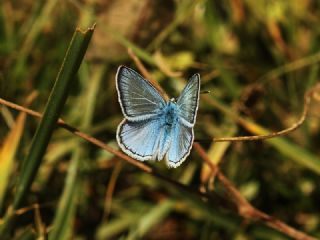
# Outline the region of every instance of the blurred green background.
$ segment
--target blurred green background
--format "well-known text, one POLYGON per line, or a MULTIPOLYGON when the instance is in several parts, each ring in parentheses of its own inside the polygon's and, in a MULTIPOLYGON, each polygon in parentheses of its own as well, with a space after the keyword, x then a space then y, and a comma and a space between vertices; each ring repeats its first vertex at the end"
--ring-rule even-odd
MULTIPOLYGON (((302 111, 304 92, 318 82, 320 54, 320 2, 315 0, 229 0, 225 1, 195 0, 120 0, 114 1, 92 0, 54 0, 42 1, 20 0, 1 0, 0 9, 0 97, 23 105, 28 95, 35 90, 40 93, 30 108, 42 112, 75 28, 85 28, 97 23, 89 48, 61 117, 67 122, 116 148, 115 134, 117 126, 123 117, 118 103, 114 80, 117 67, 123 64, 137 69, 126 50, 131 48, 170 96, 178 96, 188 77, 195 73, 201 73, 201 90, 210 90, 211 94, 201 95, 195 134, 211 158, 254 206, 311 235, 320 237, 320 144, 319 103, 313 101, 306 121, 302 127, 285 137, 266 141, 227 143, 211 143, 209 138, 261 134, 287 128, 297 121, 302 111), (244 117, 244 124, 238 125, 236 120, 238 116, 244 117)), ((167 176, 186 184, 191 188, 206 190, 225 198, 227 202, 205 202, 141 171, 108 153, 57 127, 47 150, 45 157, 13 231, 14 239, 43 239, 57 225, 62 226, 60 239, 288 239, 286 236, 259 223, 243 220, 228 204, 223 187, 217 182, 210 181, 208 170, 195 150, 178 169, 167 169, 164 162, 151 162, 150 166, 167 176), (76 158, 79 174, 74 182, 67 181, 67 172, 76 167, 70 163, 76 158), (55 213, 62 208, 65 215, 60 220, 55 213), (32 206, 39 203, 39 208, 32 206)), ((1 218, 12 201, 21 163, 27 154, 38 120, 28 117, 23 128, 22 123, 14 125, 19 112, 1 106, 0 125, 0 214, 1 218), (17 141, 7 138, 10 134, 16 136, 17 141), (5 158, 12 163, 4 165, 5 158)))

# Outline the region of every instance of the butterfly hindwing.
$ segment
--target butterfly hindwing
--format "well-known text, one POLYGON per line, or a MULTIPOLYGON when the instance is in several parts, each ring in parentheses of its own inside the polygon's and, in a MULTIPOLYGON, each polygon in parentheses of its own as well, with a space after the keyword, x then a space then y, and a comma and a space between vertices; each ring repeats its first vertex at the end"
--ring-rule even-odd
POLYGON ((169 168, 170 167, 178 167, 186 158, 190 153, 192 146, 194 138, 194 135, 193 128, 188 127, 180 123, 177 123, 172 130, 171 134, 171 138, 172 140, 166 156, 166 162, 169 168))
POLYGON ((157 115, 163 107, 165 107, 166 103, 162 96, 159 93, 152 85, 139 74, 133 70, 124 66, 119 66, 116 78, 116 83, 119 101, 124 115, 128 120, 132 121, 136 121, 145 120, 153 117, 157 115))
POLYGON ((196 119, 196 116, 199 102, 200 86, 200 75, 198 74, 194 74, 189 80, 187 84, 183 90, 177 101, 177 105, 179 109, 179 115, 181 119, 183 124, 189 127, 193 127, 195 123, 196 119))
POLYGON ((158 151, 159 141, 160 124, 158 119, 149 119, 144 121, 133 122, 125 120, 121 122, 118 128, 117 133, 117 140, 122 150, 130 156, 138 160, 142 161, 154 159, 154 157, 158 151))

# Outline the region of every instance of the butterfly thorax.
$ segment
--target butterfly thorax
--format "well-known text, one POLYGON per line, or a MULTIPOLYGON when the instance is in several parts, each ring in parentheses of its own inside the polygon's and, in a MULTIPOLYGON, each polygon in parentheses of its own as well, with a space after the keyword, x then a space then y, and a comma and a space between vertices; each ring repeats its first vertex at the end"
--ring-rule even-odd
POLYGON ((178 109, 176 103, 173 101, 169 101, 164 109, 164 115, 165 125, 169 126, 173 126, 178 120, 178 109))

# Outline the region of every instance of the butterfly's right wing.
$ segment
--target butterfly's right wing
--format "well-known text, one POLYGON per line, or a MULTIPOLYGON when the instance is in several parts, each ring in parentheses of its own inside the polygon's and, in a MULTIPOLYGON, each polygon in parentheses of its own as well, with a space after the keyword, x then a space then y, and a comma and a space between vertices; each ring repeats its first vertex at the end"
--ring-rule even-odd
POLYGON ((117 73, 116 78, 116 84, 118 95, 119 102, 123 113, 126 119, 133 121, 139 121, 149 119, 156 116, 166 104, 165 100, 163 98, 157 90, 146 80, 139 74, 133 70, 129 68, 124 66, 120 66, 117 73))
POLYGON ((177 101, 177 105, 179 109, 179 115, 182 122, 185 126, 189 127, 193 127, 195 123, 199 103, 200 85, 200 75, 198 74, 194 74, 189 80, 187 84, 183 90, 177 101))
POLYGON ((118 144, 123 151, 130 156, 141 161, 156 159, 159 147, 159 142, 162 134, 158 134, 161 132, 161 124, 158 118, 154 118, 146 120, 135 122, 128 121, 125 119, 119 124, 117 131, 117 140, 118 144))

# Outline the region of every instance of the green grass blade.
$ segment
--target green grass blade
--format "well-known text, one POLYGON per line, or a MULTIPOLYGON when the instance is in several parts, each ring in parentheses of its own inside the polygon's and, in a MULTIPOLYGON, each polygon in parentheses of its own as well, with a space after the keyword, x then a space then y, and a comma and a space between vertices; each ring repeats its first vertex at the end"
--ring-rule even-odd
POLYGON ((26 115, 25 113, 20 113, 12 129, 6 138, 1 148, 0 149, 0 163, 1 167, 0 176, 0 210, 4 209, 3 208, 3 205, 6 194, 6 190, 8 187, 10 177, 14 168, 14 161, 15 157, 20 141, 24 126, 26 115))
MULTIPOLYGON (((53 228, 52 232, 49 235, 49 240, 62 239, 70 239, 72 232, 72 222, 76 212, 78 189, 80 184, 78 176, 78 172, 79 162, 83 157, 79 147, 82 141, 78 141, 78 145, 73 152, 73 156, 72 161, 68 169, 68 173, 63 192, 62 196, 59 201, 59 205, 52 224, 53 228)), ((77 109, 81 108, 83 109, 81 117, 79 116, 81 120, 81 126, 85 128, 89 127, 91 124, 96 103, 96 97, 99 91, 102 79, 102 75, 104 67, 98 71, 94 71, 95 73, 92 78, 92 80, 88 85, 89 72, 86 64, 81 67, 79 71, 80 76, 80 80, 83 84, 82 90, 83 94, 80 93, 80 96, 86 96, 84 102, 81 98, 77 101, 78 105, 77 109)))
MULTIPOLYGON (((320 158, 310 152, 306 149, 298 145, 291 142, 287 139, 283 137, 279 137, 279 138, 270 139, 265 141, 275 148, 281 153, 297 163, 319 174, 320 174, 320 158)), ((253 134, 259 135, 263 135, 271 133, 271 132, 255 123, 251 122, 248 122, 252 128, 251 130, 249 129, 253 134)))
POLYGON ((27 31, 24 41, 19 51, 19 57, 17 61, 13 70, 13 74, 12 78, 14 82, 17 81, 23 72, 26 65, 27 58, 34 46, 36 42, 36 39, 47 22, 49 18, 48 18, 57 4, 58 0, 52 0, 46 2, 41 10, 41 13, 35 19, 33 24, 29 27, 31 31, 27 31))
POLYGON ((128 215, 115 219, 109 221, 102 224, 97 229, 95 238, 98 240, 110 239, 116 235, 119 234, 127 229, 131 226, 136 223, 136 222, 139 217, 139 215, 132 215, 128 214, 128 215))
POLYGON ((78 169, 80 154, 80 150, 75 151, 69 168, 67 177, 62 197, 61 197, 57 211, 53 223, 53 228, 52 232, 50 232, 49 236, 49 240, 62 239, 69 239, 72 228, 72 218, 74 215, 76 208, 76 195, 78 187, 78 169))
POLYGON ((108 27, 104 26, 105 31, 111 36, 119 43, 124 46, 128 48, 131 48, 137 56, 149 64, 154 65, 155 63, 154 59, 153 59, 152 55, 143 49, 138 47, 137 45, 130 41, 126 38, 113 29, 112 29, 108 27))
POLYGON ((93 32, 93 28, 85 32, 80 31, 79 29, 75 31, 72 39, 59 72, 54 86, 46 106, 42 121, 38 127, 34 137, 32 143, 29 153, 24 162, 24 166, 22 170, 22 174, 18 184, 16 196, 14 200, 14 209, 17 209, 26 195, 40 165, 44 154, 48 145, 57 121, 61 113, 76 74, 86 51, 93 32))
POLYGON ((158 224, 166 218, 170 213, 175 203, 174 201, 170 200, 164 200, 164 201, 158 204, 153 208, 150 209, 145 215, 141 216, 136 226, 132 232, 131 231, 127 239, 141 239, 147 233, 152 229, 152 227, 158 224))

